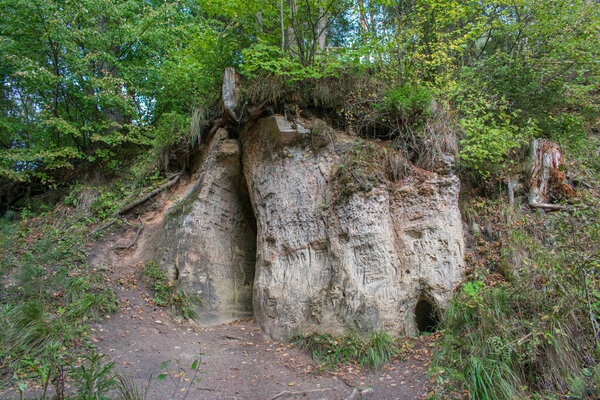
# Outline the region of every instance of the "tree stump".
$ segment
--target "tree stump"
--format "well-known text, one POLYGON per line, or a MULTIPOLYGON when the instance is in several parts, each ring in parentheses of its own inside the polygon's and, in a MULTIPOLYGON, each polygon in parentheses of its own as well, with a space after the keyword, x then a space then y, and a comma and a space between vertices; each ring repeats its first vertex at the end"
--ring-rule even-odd
POLYGON ((550 194, 554 191, 566 197, 574 196, 575 192, 567 180, 566 174, 560 169, 562 162, 562 156, 559 145, 544 139, 532 139, 530 146, 530 154, 532 162, 529 184, 529 195, 528 199, 529 205, 533 207, 551 210, 562 209, 561 205, 549 204, 550 198, 550 194))

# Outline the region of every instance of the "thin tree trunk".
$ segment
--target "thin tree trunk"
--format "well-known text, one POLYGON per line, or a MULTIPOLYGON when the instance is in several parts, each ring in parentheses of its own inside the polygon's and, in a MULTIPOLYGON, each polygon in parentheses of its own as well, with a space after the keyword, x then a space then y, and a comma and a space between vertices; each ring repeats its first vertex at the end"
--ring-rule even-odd
POLYGON ((291 22, 287 29, 287 46, 291 54, 295 54, 300 56, 298 49, 299 48, 296 35, 295 24, 294 22, 297 16, 297 6, 295 0, 288 0, 288 4, 290 8, 291 12, 291 22))
POLYGON ((320 7, 319 12, 320 16, 317 24, 318 36, 317 40, 318 44, 317 51, 317 55, 323 55, 326 51, 327 32, 328 16, 322 7, 320 7))
POLYGON ((281 51, 283 55, 283 53, 285 49, 285 36, 284 15, 284 0, 281 0, 280 5, 280 13, 281 33, 281 51))

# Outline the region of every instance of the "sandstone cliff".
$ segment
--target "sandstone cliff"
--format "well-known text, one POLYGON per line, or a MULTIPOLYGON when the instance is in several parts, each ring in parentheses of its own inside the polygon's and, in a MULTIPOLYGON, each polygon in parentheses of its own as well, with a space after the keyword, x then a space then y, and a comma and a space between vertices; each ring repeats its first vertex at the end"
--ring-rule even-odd
POLYGON ((333 333, 385 330, 393 333, 412 334, 418 330, 417 303, 421 302, 439 311, 445 307, 463 274, 463 232, 458 206, 459 180, 449 171, 437 173, 406 165, 406 174, 386 174, 384 162, 367 154, 379 145, 331 131, 326 134, 310 128, 314 121, 289 121, 282 116, 270 116, 246 125, 236 139, 230 139, 222 128, 206 144, 194 175, 196 181, 183 202, 170 211, 155 241, 161 265, 169 270, 182 289, 201 296, 200 319, 207 322, 237 318, 253 312, 255 319, 267 334, 277 338, 312 330, 333 333), (362 165, 356 169, 356 158, 362 165))

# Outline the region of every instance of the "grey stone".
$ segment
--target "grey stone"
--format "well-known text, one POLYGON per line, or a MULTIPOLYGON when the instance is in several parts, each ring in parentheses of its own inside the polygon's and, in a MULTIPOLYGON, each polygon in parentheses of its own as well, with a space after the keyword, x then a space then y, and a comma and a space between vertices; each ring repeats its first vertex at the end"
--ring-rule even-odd
POLYGON ((229 67, 225 69, 222 86, 222 100, 226 115, 238 122, 237 110, 239 106, 240 96, 240 87, 239 76, 234 68, 229 67))
POLYGON ((344 190, 340 170, 344 168, 344 154, 356 145, 356 138, 338 133, 316 150, 311 132, 300 119, 290 123, 282 116, 271 116, 247 125, 240 133, 240 141, 229 139, 222 129, 207 143, 193 177, 195 181, 180 204, 170 210, 156 238, 160 264, 168 270, 180 289, 203 298, 200 322, 209 323, 252 315, 267 335, 283 340, 296 333, 314 331, 336 334, 352 331, 364 335, 376 330, 405 334, 416 334, 415 309, 419 300, 425 300, 442 312, 464 273, 462 223, 458 207, 459 179, 448 169, 442 175, 416 168, 400 181, 386 180, 380 172, 369 186, 359 186, 353 191, 344 190))

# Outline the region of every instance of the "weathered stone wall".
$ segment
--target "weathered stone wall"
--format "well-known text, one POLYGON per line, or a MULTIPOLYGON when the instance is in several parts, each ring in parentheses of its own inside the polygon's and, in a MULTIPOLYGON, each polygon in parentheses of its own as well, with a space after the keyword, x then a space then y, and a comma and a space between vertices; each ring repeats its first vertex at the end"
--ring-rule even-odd
POLYGON ((371 180, 370 188, 360 187, 348 192, 341 176, 346 153, 356 145, 356 139, 342 134, 321 135, 281 116, 272 116, 248 125, 240 134, 240 140, 229 139, 226 131, 220 129, 206 145, 194 175, 195 182, 178 205, 170 210, 155 240, 159 263, 168 270, 180 289, 202 298, 199 322, 212 323, 251 315, 268 335, 282 339, 299 332, 316 331, 338 334, 349 331, 365 333, 375 330, 385 330, 392 333, 411 334, 417 331, 414 312, 417 302, 424 299, 440 309, 444 308, 463 275, 463 233, 458 204, 459 180, 448 170, 440 174, 412 168, 412 173, 397 182, 382 177, 371 180))
POLYGON ((155 234, 154 243, 156 258, 160 265, 167 270, 179 289, 201 298, 198 322, 204 324, 216 323, 252 315, 252 289, 254 277, 255 249, 255 237, 254 221, 241 170, 241 146, 237 140, 229 139, 226 130, 219 129, 205 146, 199 166, 193 177, 195 182, 177 205, 168 210, 163 227, 155 234))
POLYGON ((381 329, 399 333, 415 333, 414 309, 418 300, 424 298, 443 309, 460 280, 463 270, 462 226, 457 204, 459 187, 459 180, 452 175, 444 176, 425 172, 402 183, 381 183, 368 192, 358 192, 340 200, 336 178, 341 157, 334 144, 315 150, 309 130, 278 115, 260 120, 241 134, 243 146, 243 166, 257 222, 257 254, 253 301, 256 320, 267 334, 280 338, 302 331, 313 330, 335 333, 351 330, 362 332, 381 329))

